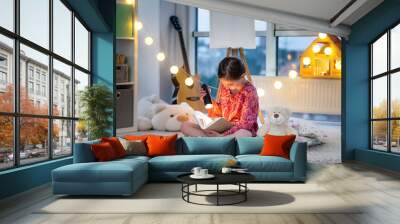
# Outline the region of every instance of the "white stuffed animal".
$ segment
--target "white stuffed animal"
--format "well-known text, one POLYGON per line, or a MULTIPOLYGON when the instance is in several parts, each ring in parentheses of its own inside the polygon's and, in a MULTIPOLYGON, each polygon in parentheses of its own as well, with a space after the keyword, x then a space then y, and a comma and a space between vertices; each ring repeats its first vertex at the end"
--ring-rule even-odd
POLYGON ((151 121, 155 114, 163 109, 168 105, 165 101, 161 100, 158 96, 154 95, 150 95, 142 98, 138 101, 138 115, 137 119, 138 125, 138 130, 143 131, 152 129, 152 123, 151 121))
POLYGON ((168 104, 155 95, 151 95, 140 99, 138 103, 138 115, 137 119, 139 131, 144 131, 152 129, 156 130, 165 131, 180 131, 181 123, 185 121, 190 121, 194 122, 194 110, 186 103, 182 103, 178 105, 172 105, 168 104))
POLYGON ((154 130, 167 131, 178 131, 182 128, 181 127, 182 122, 191 121, 191 122, 195 122, 194 115, 193 117, 194 111, 187 103, 183 102, 183 103, 176 105, 168 105, 156 113, 152 119, 151 122, 154 130))
POLYGON ((282 136, 292 134, 294 134, 294 131, 289 127, 288 122, 291 115, 291 113, 289 109, 282 107, 272 107, 268 113, 268 123, 263 125, 260 129, 259 129, 257 134, 260 136, 264 136, 267 134, 278 136, 282 136))

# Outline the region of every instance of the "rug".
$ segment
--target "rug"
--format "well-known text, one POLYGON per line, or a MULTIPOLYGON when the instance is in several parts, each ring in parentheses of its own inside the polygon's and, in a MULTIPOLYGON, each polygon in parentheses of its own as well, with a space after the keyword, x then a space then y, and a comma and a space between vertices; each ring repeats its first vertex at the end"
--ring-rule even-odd
MULTIPOLYGON (((360 209, 359 205, 347 202, 333 193, 316 184, 287 184, 277 183, 267 184, 263 183, 257 184, 248 184, 249 189, 247 201, 237 205, 217 206, 209 206, 190 204, 182 200, 181 195, 181 185, 177 183, 151 183, 145 185, 134 195, 130 197, 95 197, 61 196, 41 207, 35 213, 70 214, 100 214, 158 213, 268 213, 360 213, 360 209)), ((192 196, 191 200, 201 203, 206 203, 210 204, 215 203, 215 197, 211 196, 205 197, 192 196)), ((197 190, 209 190, 216 187, 212 185, 201 185, 197 190)), ((222 202, 227 203, 238 198, 230 197, 225 197, 222 202)), ((230 189, 235 186, 227 187, 223 189, 230 189)))

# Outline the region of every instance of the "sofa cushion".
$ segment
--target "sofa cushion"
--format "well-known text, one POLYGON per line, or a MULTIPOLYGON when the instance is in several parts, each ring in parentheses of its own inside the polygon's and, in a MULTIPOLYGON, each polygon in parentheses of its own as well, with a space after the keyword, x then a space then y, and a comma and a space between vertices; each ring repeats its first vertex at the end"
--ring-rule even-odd
POLYGON ((209 154, 217 154, 234 155, 235 151, 235 143, 234 138, 230 137, 181 137, 177 143, 177 153, 180 154, 190 155, 209 154))
POLYGON ((91 145, 94 144, 98 144, 102 141, 98 140, 94 140, 92 141, 75 143, 73 159, 73 162, 76 163, 94 162, 97 160, 96 159, 92 151, 91 150, 91 145))
POLYGON ((192 167, 202 167, 208 169, 213 172, 219 171, 227 162, 228 160, 235 159, 232 155, 220 155, 210 154, 208 155, 184 155, 164 156, 154 157, 149 160, 149 170, 153 172, 156 171, 171 172, 169 171, 180 172, 191 172, 192 167))
POLYGON ((292 172, 293 170, 293 163, 289 160, 282 157, 272 156, 249 155, 239 155, 235 157, 238 161, 241 168, 247 168, 249 172, 292 172))
POLYGON ((296 135, 292 135, 278 136, 266 134, 264 138, 264 144, 262 149, 260 155, 265 156, 278 156, 283 157, 287 159, 290 159, 290 155, 289 157, 291 147, 294 141, 295 141, 296 135))
POLYGON ((91 149, 96 159, 96 161, 100 161, 101 162, 113 160, 119 158, 116 154, 115 150, 114 150, 112 145, 108 142, 104 142, 97 144, 93 144, 91 145, 91 149))
POLYGON ((176 153, 176 146, 177 134, 175 134, 170 136, 152 135, 148 136, 146 141, 148 149, 148 156, 153 157, 158 156, 171 155, 175 155, 176 153))
POLYGON ((62 182, 131 182, 135 173, 142 175, 141 173, 146 172, 147 176, 147 164, 144 160, 138 159, 123 159, 106 162, 102 162, 80 163, 72 164, 57 168, 52 172, 53 176, 53 181, 62 182))
POLYGON ((101 139, 102 143, 104 142, 108 142, 112 147, 114 151, 117 158, 121 158, 126 156, 127 154, 123 146, 119 140, 119 138, 115 137, 104 137, 101 139))
POLYGON ((237 144, 236 151, 236 155, 255 154, 259 154, 262 148, 264 143, 264 139, 261 137, 240 137, 242 138, 237 138, 237 144))

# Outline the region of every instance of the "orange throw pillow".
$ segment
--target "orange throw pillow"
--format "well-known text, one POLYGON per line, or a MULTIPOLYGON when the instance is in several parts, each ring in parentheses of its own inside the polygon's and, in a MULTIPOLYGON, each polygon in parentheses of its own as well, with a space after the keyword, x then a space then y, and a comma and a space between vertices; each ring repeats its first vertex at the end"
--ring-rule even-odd
POLYGON ((175 155, 176 153, 176 145, 177 135, 175 134, 176 135, 166 136, 160 136, 152 135, 148 136, 146 141, 148 148, 148 156, 152 157, 166 155, 175 155))
POLYGON ((262 149, 260 153, 260 155, 265 156, 278 156, 283 157, 289 159, 290 157, 290 150, 292 145, 295 140, 296 136, 295 135, 277 136, 266 134, 264 137, 264 144, 262 149))
POLYGON ((91 149, 97 161, 101 162, 113 160, 117 158, 117 157, 113 148, 111 144, 107 142, 103 142, 98 144, 93 144, 91 145, 91 149))
POLYGON ((125 157, 126 155, 126 151, 121 143, 117 137, 103 137, 101 140, 101 142, 108 142, 112 147, 114 151, 117 158, 125 157))

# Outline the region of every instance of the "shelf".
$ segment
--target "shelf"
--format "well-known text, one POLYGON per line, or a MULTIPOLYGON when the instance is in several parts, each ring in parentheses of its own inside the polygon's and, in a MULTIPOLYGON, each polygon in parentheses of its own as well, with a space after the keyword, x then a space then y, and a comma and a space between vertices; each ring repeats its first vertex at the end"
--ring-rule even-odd
POLYGON ((115 85, 119 86, 130 85, 134 85, 134 82, 121 82, 123 83, 118 83, 115 85))
POLYGON ((121 40, 132 41, 134 40, 134 37, 116 37, 117 40, 121 40))

